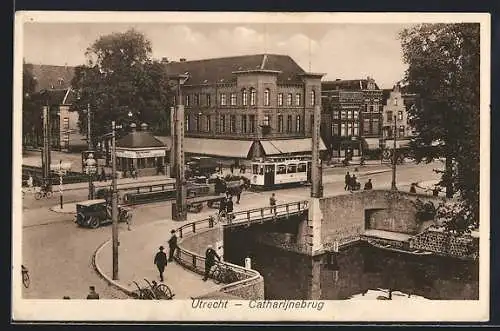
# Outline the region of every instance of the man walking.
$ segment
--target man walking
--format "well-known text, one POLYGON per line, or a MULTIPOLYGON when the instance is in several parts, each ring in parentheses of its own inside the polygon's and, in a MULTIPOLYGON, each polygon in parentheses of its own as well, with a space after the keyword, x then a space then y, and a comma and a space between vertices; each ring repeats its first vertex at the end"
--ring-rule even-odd
POLYGON ((272 194, 269 201, 270 201, 271 212, 277 213, 276 212, 276 202, 275 193, 272 193, 272 194))
POLYGON ((164 280, 163 275, 165 268, 165 267, 167 264, 167 257, 165 253, 163 252, 164 248, 165 247, 161 246, 160 245, 159 250, 155 256, 154 261, 154 265, 155 263, 157 267, 160 275, 160 281, 163 282, 164 280))
POLYGON ((209 276, 209 273, 211 269, 215 263, 215 259, 219 260, 220 262, 220 258, 218 254, 214 250, 212 245, 208 245, 205 254, 205 271, 203 281, 207 280, 209 276))
POLYGON ((351 179, 349 172, 347 172, 345 176, 345 184, 344 189, 345 191, 349 189, 350 189, 350 185, 351 179))
POLYGON ((226 207, 227 201, 225 196, 220 200, 219 207, 219 215, 220 215, 226 211, 226 207))
POLYGON ((86 299, 98 299, 100 298, 98 293, 95 290, 95 286, 90 286, 89 289, 89 294, 88 294, 86 299))
POLYGON ((171 237, 168 241, 169 247, 169 257, 168 261, 170 262, 173 261, 174 254, 176 249, 178 249, 176 232, 175 230, 171 230, 171 237))

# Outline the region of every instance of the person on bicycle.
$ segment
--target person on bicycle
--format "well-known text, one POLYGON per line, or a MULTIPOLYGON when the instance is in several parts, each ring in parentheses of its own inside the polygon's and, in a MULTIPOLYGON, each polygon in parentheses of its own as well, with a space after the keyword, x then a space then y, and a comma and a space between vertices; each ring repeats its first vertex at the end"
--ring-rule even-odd
POLYGON ((211 269, 214 265, 215 264, 215 260, 216 258, 219 262, 221 260, 219 256, 214 249, 212 245, 208 245, 205 254, 205 271, 203 281, 205 281, 208 279, 209 273, 211 269))

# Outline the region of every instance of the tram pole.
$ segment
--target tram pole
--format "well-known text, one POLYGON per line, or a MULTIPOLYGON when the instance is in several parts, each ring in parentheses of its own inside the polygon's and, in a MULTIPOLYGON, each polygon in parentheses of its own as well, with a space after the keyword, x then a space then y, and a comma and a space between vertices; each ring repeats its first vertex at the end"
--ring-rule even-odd
POLYGON ((322 167, 319 155, 320 134, 321 108, 319 105, 315 105, 313 113, 313 120, 312 143, 312 159, 311 166, 312 164, 311 175, 312 184, 311 191, 311 197, 316 198, 320 198, 323 196, 322 175, 322 167))

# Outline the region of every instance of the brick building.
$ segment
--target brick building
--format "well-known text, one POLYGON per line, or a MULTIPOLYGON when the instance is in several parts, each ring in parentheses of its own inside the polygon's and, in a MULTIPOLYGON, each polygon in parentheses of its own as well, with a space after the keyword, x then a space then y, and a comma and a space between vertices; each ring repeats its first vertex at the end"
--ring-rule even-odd
MULTIPOLYGON (((291 57, 284 55, 262 54, 189 61, 183 60, 165 63, 170 74, 188 74, 189 78, 182 87, 183 101, 185 108, 185 152, 189 154, 204 155, 238 159, 243 159, 282 154, 311 153, 312 124, 313 108, 320 103, 322 74, 305 72, 291 57)), ((320 146, 325 149, 324 144, 320 146)))
POLYGON ((379 140, 382 134, 383 91, 378 87, 373 78, 368 77, 367 79, 345 80, 326 81, 322 82, 322 103, 323 107, 322 118, 322 136, 326 143, 332 158, 345 158, 350 152, 352 157, 364 156, 379 149, 379 140))

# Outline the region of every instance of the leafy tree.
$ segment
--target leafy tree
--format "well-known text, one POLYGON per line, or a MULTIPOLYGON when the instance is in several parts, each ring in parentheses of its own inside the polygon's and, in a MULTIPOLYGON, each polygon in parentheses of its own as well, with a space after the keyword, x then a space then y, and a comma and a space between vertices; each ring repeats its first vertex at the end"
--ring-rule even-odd
POLYGON ((23 131, 24 145, 32 143, 36 136, 36 132, 37 128, 40 124, 40 118, 41 112, 37 101, 36 92, 37 82, 33 75, 32 68, 30 64, 23 63, 23 108, 22 119, 23 131))
POLYGON ((461 23, 459 24, 423 24, 403 30, 400 34, 404 61, 409 65, 405 79, 408 90, 420 96, 420 104, 410 110, 411 124, 419 133, 411 144, 418 162, 425 161, 430 162, 436 158, 444 157, 446 161, 440 185, 446 187, 447 198, 452 198, 455 194, 466 203, 462 207, 468 209, 462 213, 471 217, 470 222, 474 222, 479 219, 479 89, 480 80, 479 63, 479 24, 461 23), (432 146, 434 142, 440 142, 437 148, 432 146))
MULTIPOLYGON (((82 133, 87 131, 87 107, 90 106, 92 123, 92 137, 100 137, 110 132, 111 121, 125 125, 135 122, 139 126, 143 121, 157 131, 162 130, 168 126, 166 122, 169 117, 169 103, 168 82, 166 70, 162 64, 151 59, 151 44, 144 35, 132 29, 122 33, 114 33, 98 38, 86 51, 87 64, 76 67, 72 85, 78 93, 78 97, 71 109, 79 112, 80 121, 79 126, 82 133), (129 118, 128 113, 134 115, 129 118)), ((94 138, 92 143, 98 142, 94 138)))

